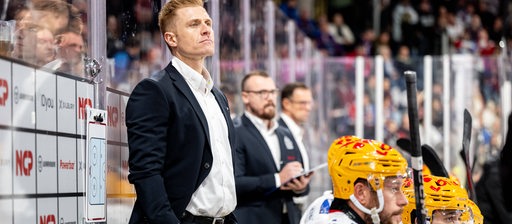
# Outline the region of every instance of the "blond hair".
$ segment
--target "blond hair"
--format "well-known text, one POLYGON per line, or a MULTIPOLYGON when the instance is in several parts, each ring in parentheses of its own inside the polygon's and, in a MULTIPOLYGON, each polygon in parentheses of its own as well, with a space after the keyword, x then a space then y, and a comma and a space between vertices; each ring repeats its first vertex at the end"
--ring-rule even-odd
POLYGON ((171 23, 172 22, 174 21, 174 17, 176 16, 176 11, 179 9, 192 6, 198 6, 203 7, 203 0, 171 0, 165 4, 162 8, 159 13, 158 20, 158 24, 160 28, 161 33, 164 34, 171 23))

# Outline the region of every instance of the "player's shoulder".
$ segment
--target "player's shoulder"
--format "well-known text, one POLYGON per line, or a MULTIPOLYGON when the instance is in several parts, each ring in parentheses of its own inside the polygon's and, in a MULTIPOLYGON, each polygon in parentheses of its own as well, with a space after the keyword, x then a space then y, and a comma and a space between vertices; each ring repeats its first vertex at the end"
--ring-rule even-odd
POLYGON ((333 213, 329 213, 328 220, 327 224, 357 224, 357 222, 349 218, 345 213, 341 212, 335 212, 333 213))
POLYGON ((332 194, 332 191, 325 191, 322 196, 319 197, 314 200, 306 209, 301 219, 300 224, 324 224, 327 222, 328 218, 329 209, 334 197, 332 194))

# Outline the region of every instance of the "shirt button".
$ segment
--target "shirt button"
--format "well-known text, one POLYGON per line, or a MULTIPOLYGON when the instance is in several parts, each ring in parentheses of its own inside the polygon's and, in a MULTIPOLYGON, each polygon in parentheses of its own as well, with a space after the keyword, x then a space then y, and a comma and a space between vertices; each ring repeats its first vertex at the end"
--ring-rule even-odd
POLYGON ((210 164, 209 163, 205 163, 204 166, 205 169, 209 169, 210 168, 210 164))

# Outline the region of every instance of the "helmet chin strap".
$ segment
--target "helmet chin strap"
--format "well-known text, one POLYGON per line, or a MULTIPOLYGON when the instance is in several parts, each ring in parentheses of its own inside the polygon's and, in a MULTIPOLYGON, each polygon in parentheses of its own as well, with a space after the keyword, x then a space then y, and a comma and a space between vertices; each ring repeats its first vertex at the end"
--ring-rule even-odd
POLYGON ((377 191, 376 189, 378 199, 379 207, 379 208, 373 207, 375 208, 369 209, 368 209, 364 206, 355 198, 354 194, 350 195, 350 199, 358 209, 367 214, 371 215, 372 220, 374 224, 379 224, 380 220, 379 213, 383 210, 384 206, 384 201, 383 196, 382 189, 378 189, 377 191))

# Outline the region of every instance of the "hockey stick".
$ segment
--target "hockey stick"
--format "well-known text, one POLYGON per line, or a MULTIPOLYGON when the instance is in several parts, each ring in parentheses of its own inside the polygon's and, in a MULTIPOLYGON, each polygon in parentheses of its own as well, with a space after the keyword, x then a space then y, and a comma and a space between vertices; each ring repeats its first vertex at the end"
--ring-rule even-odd
MULTIPOLYGON (((432 175, 436 176, 449 177, 449 174, 443 164, 436 152, 432 147, 426 144, 422 144, 422 154, 423 160, 425 164, 429 169, 432 175)), ((411 152, 411 143, 409 139, 401 138, 397 140, 397 145, 405 151, 410 154, 411 152)))
POLYGON ((407 99, 408 110, 409 120, 409 124, 411 144, 411 166, 413 170, 413 176, 416 204, 416 211, 417 223, 421 224, 425 224, 425 218, 427 213, 425 207, 425 199, 423 181, 422 168, 423 166, 419 128, 419 124, 418 109, 416 91, 417 87, 416 84, 417 80, 416 76, 416 72, 412 71, 405 71, 404 73, 406 81, 407 99))
POLYGON ((423 143, 422 148, 422 154, 424 158, 425 164, 430 168, 432 175, 445 177, 450 178, 449 174, 440 158, 438 156, 434 149, 429 145, 423 143))
POLYGON ((462 142, 462 150, 459 152, 462 157, 466 166, 467 185, 468 187, 469 192, 469 196, 472 201, 476 202, 476 195, 474 187, 474 184, 472 176, 472 171, 471 164, 469 158, 469 147, 471 139, 472 125, 472 118, 468 110, 466 108, 464 111, 463 135, 462 142))

